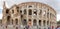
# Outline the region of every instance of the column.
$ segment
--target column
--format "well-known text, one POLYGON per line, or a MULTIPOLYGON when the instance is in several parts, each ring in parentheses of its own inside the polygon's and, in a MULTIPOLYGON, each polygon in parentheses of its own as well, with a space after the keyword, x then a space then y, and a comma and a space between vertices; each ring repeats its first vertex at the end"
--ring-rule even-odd
POLYGON ((32 20, 32 27, 33 25, 33 18, 32 20))
POLYGON ((15 19, 13 19, 13 23, 15 26, 15 19))
POLYGON ((39 13, 40 9, 39 11, 39 6, 37 6, 37 24, 39 27, 39 13))
POLYGON ((21 14, 19 17, 19 25, 23 24, 21 22, 21 14))
POLYGON ((34 7, 33 5, 32 12, 32 25, 31 29, 33 29, 33 11, 34 7))
POLYGON ((28 24, 28 12, 29 14, 28 9, 28 5, 27 8, 27 26, 28 24))
POLYGON ((18 25, 20 25, 20 18, 18 16, 18 25))
POLYGON ((47 8, 46 11, 46 29, 48 29, 47 20, 47 8))
POLYGON ((47 25, 48 27, 47 23, 47 19, 46 21, 46 29, 48 29, 48 28, 47 25))
POLYGON ((43 20, 41 20, 41 29, 43 29, 43 20))
POLYGON ((10 25, 12 25, 12 19, 10 19, 10 25))
POLYGON ((49 21, 49 28, 50 26, 50 19, 49 21))

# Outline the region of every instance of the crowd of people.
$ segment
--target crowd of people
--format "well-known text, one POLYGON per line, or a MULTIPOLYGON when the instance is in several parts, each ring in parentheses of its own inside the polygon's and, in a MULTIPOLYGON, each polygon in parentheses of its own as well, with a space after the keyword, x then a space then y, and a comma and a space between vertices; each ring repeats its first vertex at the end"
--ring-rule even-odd
POLYGON ((59 27, 58 25, 56 29, 60 29, 60 25, 59 27))

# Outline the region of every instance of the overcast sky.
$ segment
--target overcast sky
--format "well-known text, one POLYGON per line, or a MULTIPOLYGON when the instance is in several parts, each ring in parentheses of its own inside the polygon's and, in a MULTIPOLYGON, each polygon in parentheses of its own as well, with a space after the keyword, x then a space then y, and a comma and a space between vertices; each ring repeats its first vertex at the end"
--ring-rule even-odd
POLYGON ((0 0, 0 20, 2 17, 2 13, 3 5, 3 1, 7 2, 6 3, 6 6, 9 7, 13 6, 12 5, 21 3, 26 2, 40 2, 46 4, 47 4, 53 8, 57 11, 57 21, 60 20, 60 0, 0 0))

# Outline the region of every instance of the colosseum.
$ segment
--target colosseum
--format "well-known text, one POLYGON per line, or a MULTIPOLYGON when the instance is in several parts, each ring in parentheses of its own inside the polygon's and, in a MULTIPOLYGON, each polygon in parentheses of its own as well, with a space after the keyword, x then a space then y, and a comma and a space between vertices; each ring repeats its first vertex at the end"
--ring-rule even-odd
POLYGON ((46 4, 38 2, 26 2, 15 5, 17 4, 15 4, 9 8, 6 7, 5 3, 4 1, 3 7, 2 14, 3 12, 2 23, 0 27, 2 29, 50 29, 48 28, 53 29, 55 29, 57 25, 56 24, 56 14, 57 14, 55 10, 53 8, 46 4))

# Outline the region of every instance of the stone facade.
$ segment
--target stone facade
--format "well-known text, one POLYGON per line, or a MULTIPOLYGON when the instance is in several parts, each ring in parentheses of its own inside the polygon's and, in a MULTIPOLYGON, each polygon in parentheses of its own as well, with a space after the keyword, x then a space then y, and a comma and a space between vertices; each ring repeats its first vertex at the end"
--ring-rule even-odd
POLYGON ((2 27, 0 28, 7 29, 26 29, 27 26, 30 26, 27 28, 32 29, 49 29, 47 28, 55 29, 56 27, 56 11, 51 7, 45 4, 38 2, 27 2, 16 5, 16 4, 11 7, 12 8, 7 8, 5 4, 5 3, 4 1, 3 9, 2 13, 3 11, 2 23, 2 27))

